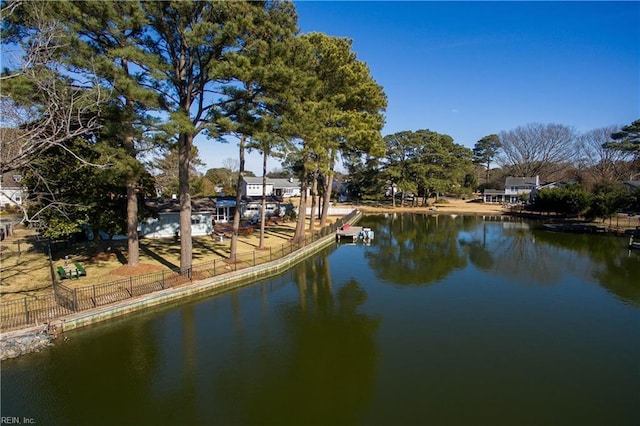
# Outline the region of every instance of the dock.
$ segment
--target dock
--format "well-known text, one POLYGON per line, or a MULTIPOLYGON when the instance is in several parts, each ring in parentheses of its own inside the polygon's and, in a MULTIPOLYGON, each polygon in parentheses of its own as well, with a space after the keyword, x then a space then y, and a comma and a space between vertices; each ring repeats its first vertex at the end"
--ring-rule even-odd
POLYGON ((336 231, 336 241, 340 241, 342 237, 343 238, 351 238, 355 243, 358 239, 362 239, 368 241, 372 240, 374 235, 372 230, 370 228, 366 228, 359 226, 354 226, 346 224, 341 228, 336 231))
POLYGON ((363 227, 359 226, 351 226, 345 225, 336 231, 336 239, 339 240, 342 238, 351 238, 354 240, 356 240, 362 231, 363 227))

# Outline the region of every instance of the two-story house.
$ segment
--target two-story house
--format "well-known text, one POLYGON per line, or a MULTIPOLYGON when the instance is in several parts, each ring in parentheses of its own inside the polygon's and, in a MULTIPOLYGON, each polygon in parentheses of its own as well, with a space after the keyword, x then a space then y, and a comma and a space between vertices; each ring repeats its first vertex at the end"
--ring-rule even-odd
MULTIPOLYGON (((295 197, 299 197, 301 194, 301 185, 299 180, 294 178, 284 179, 267 178, 266 185, 266 196, 274 196, 286 198, 295 197)), ((242 197, 262 197, 263 177, 244 177, 242 187, 242 197)))
POLYGON ((528 195, 540 185, 538 176, 533 177, 507 177, 505 181, 505 190, 486 189, 483 194, 483 199, 485 203, 517 203, 521 201, 522 194, 526 194, 528 195))

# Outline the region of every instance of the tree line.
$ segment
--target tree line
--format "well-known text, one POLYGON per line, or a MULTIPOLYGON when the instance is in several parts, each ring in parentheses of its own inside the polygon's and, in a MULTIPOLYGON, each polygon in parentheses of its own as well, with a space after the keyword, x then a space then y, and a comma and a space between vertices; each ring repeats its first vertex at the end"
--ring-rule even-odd
MULTIPOLYGON (((243 177, 253 173, 245 169, 245 151, 256 150, 264 156, 261 174, 266 179, 268 159, 275 157, 286 174, 298 177, 302 185, 301 213, 320 202, 321 227, 326 221, 335 179, 339 177, 352 198, 374 199, 401 194, 401 203, 446 194, 464 195, 483 188, 500 187, 506 176, 540 175, 542 179, 570 178, 586 184, 619 180, 637 170, 639 120, 623 128, 603 128, 578 136, 570 126, 533 123, 483 138, 471 149, 455 143, 450 136, 429 130, 405 131, 381 137, 387 98, 365 63, 357 59, 349 40, 320 33, 300 34, 294 4, 289 1, 162 1, 56 1, 12 0, 1 3, 3 47, 14 46, 20 60, 7 61, 0 77, 2 118, 0 171, 22 173, 30 198, 24 213, 27 219, 46 224, 45 233, 52 237, 67 235, 86 225, 112 233, 127 232, 129 266, 138 264, 138 221, 153 214, 144 210, 144 197, 155 196, 157 190, 179 194, 181 268, 191 267, 191 195, 212 193, 212 183, 218 183, 240 203, 243 177), (200 165, 194 138, 200 134, 214 141, 237 140, 239 155, 223 168, 209 170, 204 179, 195 169, 200 165), (335 171, 339 160, 347 168, 346 177, 335 171)), ((315 227, 313 214, 307 226, 304 214, 299 215, 294 240, 303 240, 306 230, 315 227)), ((235 209, 230 259, 235 259, 241 210, 235 209)))
MULTIPOLYGON (((509 176, 524 177, 539 176, 541 182, 567 182, 577 185, 588 193, 596 195, 603 192, 622 191, 622 181, 639 180, 640 119, 626 126, 607 126, 580 134, 569 126, 558 124, 529 123, 510 130, 488 135, 477 141, 472 149, 456 144, 450 136, 428 130, 404 131, 385 136, 385 155, 381 157, 369 156, 346 159, 350 196, 366 199, 380 200, 396 194, 404 205, 407 200, 414 204, 421 203, 426 205, 428 198, 444 194, 464 197, 488 189, 504 189, 505 178, 509 176)), ((394 205, 396 196, 391 198, 394 205)))
POLYGON ((474 162, 482 167, 485 174, 484 182, 479 188, 500 188, 505 176, 540 176, 541 182, 561 182, 562 186, 537 191, 530 207, 541 211, 572 215, 583 214, 591 218, 608 218, 619 211, 640 211, 640 189, 626 186, 623 181, 640 181, 640 119, 625 126, 608 126, 578 134, 570 127, 562 125, 533 123, 486 137, 477 142, 474 148, 474 162), (494 163, 498 166, 491 170, 494 163))
MULTIPOLYGON (((238 141, 237 206, 240 199, 246 149, 256 149, 263 154, 265 172, 268 157, 285 158, 306 188, 316 195, 321 184, 330 198, 332 173, 339 155, 374 152, 382 149, 381 127, 387 98, 365 64, 357 59, 350 40, 318 33, 299 34, 294 3, 287 1, 163 1, 61 1, 53 2, 13 0, 2 3, 2 43, 16 46, 22 60, 2 70, 2 109, 8 113, 2 126, 15 130, 3 142, 3 151, 15 154, 2 157, 1 172, 20 171, 30 191, 27 218, 44 222, 50 235, 61 235, 76 230, 84 223, 105 228, 125 211, 129 266, 138 264, 137 222, 148 213, 141 211, 141 197, 153 194, 150 171, 157 163, 149 160, 158 149, 175 154, 180 214, 181 269, 191 267, 192 254, 191 223, 191 178, 193 173, 194 139, 199 134, 218 141, 232 136, 238 141), (107 200, 119 205, 121 210, 105 208, 107 200), (319 175, 327 177, 318 184, 319 175)), ((240 211, 236 209, 230 258, 235 258, 240 211)), ((304 240, 305 218, 301 215, 294 239, 304 240)), ((307 200, 303 197, 299 208, 304 211, 307 200)))

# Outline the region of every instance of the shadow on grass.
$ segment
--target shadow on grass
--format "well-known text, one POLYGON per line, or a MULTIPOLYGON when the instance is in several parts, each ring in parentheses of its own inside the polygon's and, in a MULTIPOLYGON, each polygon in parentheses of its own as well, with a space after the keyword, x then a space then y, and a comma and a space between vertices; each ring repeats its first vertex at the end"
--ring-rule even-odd
POLYGON ((225 245, 217 244, 212 238, 208 237, 204 237, 200 238, 193 238, 192 241, 193 246, 198 248, 200 252, 193 254, 193 258, 202 259, 206 258, 210 254, 218 256, 224 259, 228 258, 229 254, 227 250, 225 245))
POLYGON ((112 251, 115 255, 117 260, 120 264, 125 265, 128 263, 128 259, 127 258, 124 254, 122 250, 118 249, 116 249, 112 251))
POLYGON ((283 239, 283 243, 284 243, 290 240, 292 236, 291 232, 291 228, 274 226, 266 229, 265 230, 265 236, 269 235, 273 235, 274 237, 278 237, 283 239))
POLYGON ((141 244, 140 249, 144 254, 155 260, 161 264, 171 269, 178 269, 180 266, 173 263, 164 257, 157 253, 159 253, 158 247, 155 247, 154 250, 149 249, 146 245, 141 244))

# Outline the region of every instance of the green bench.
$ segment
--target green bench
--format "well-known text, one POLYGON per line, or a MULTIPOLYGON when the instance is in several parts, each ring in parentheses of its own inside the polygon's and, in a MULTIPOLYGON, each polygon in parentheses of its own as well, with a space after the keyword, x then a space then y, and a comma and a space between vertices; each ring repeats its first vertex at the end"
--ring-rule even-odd
POLYGON ((80 264, 76 262, 75 264, 75 270, 71 269, 68 270, 61 266, 57 266, 57 272, 61 280, 73 278, 78 278, 81 276, 86 276, 87 273, 84 267, 80 264))
POLYGON ((67 272, 62 266, 58 266, 57 268, 57 272, 61 280, 70 278, 69 277, 69 275, 67 272))
POLYGON ((87 274, 85 268, 80 264, 76 262, 75 265, 78 277, 81 276, 87 276, 87 274))

